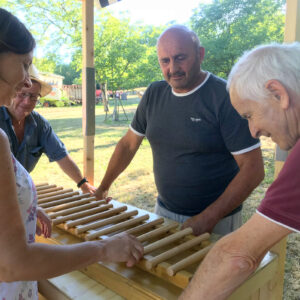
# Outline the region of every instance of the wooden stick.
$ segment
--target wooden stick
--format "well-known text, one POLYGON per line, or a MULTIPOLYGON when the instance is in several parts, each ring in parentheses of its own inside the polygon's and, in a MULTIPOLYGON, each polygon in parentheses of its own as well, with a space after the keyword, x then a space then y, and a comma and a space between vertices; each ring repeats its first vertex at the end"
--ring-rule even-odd
POLYGON ((44 186, 36 187, 37 192, 39 192, 39 191, 51 188, 56 187, 56 185, 46 185, 48 186, 44 186))
MULTIPOLYGON (((39 200, 42 199, 47 198, 58 195, 64 194, 69 192, 73 192, 73 189, 67 189, 63 190, 63 188, 59 190, 53 190, 53 191, 48 193, 48 191, 49 191, 51 190, 47 190, 47 193, 38 194, 38 198, 39 200)), ((52 188, 55 189, 59 189, 57 188, 52 188)))
MULTIPOLYGON (((192 264, 197 262, 201 260, 209 251, 212 247, 213 247, 214 243, 210 245, 187 257, 186 258, 167 268, 167 274, 170 276, 174 276, 178 271, 183 269, 188 266, 192 265, 192 264)), ((227 275, 230 276, 230 274, 227 275)))
POLYGON ((46 186, 47 185, 48 187, 48 183, 38 183, 40 184, 35 184, 35 185, 36 188, 40 188, 42 186, 46 186))
POLYGON ((49 213, 49 217, 52 219, 56 217, 68 215, 76 212, 83 211, 83 210, 91 208, 96 207, 102 204, 106 204, 106 201, 104 200, 100 200, 102 201, 94 201, 90 203, 75 207, 74 207, 56 212, 49 213))
MULTIPOLYGON (((91 215, 95 216, 95 213, 103 212, 103 211, 107 210, 112 207, 112 204, 107 204, 109 205, 99 206, 94 208, 83 210, 82 211, 71 214, 57 218, 53 220, 53 225, 61 224, 62 223, 68 220, 75 220, 81 217, 87 216, 91 217, 91 215)), ((68 229, 69 228, 68 226, 64 226, 68 229)), ((83 219, 78 219, 81 220, 83 219)), ((74 226, 69 226, 72 227, 74 226)))
POLYGON ((128 212, 108 218, 107 219, 95 222, 85 225, 79 227, 75 229, 75 233, 78 234, 87 231, 91 229, 98 228, 114 223, 138 214, 138 211, 136 210, 128 212))
POLYGON ((37 191, 38 196, 42 196, 43 194, 43 197, 45 193, 46 194, 56 191, 63 190, 63 187, 52 187, 54 188, 50 188, 45 190, 37 191))
POLYGON ((142 216, 128 220, 124 222, 120 223, 96 232, 94 233, 88 234, 84 239, 88 241, 100 236, 106 235, 117 231, 127 227, 132 226, 148 219, 149 219, 149 215, 144 215, 142 216))
MULTIPOLYGON (((65 198, 70 197, 75 195, 79 195, 79 192, 78 191, 74 191, 76 192, 67 193, 51 197, 43 199, 38 199, 38 203, 42 203, 49 202, 56 200, 65 198)), ((86 195, 85 193, 84 195, 86 195)))
POLYGON ((189 227, 177 232, 160 240, 159 240, 144 247, 144 254, 147 254, 159 248, 169 244, 175 241, 180 239, 185 236, 193 233, 193 231, 191 227, 189 227))
MULTIPOLYGON (((53 192, 41 195, 38 195, 38 202, 47 198, 53 197, 59 195, 59 196, 64 195, 68 193, 74 192, 73 191, 73 189, 69 189, 65 190, 55 191, 53 192)), ((64 196, 59 199, 65 198, 67 197, 64 196)))
POLYGON ((154 230, 139 236, 136 238, 141 242, 143 242, 150 239, 161 235, 164 234, 174 228, 178 227, 178 224, 176 223, 172 223, 158 228, 154 230))
MULTIPOLYGON (((59 200, 52 201, 48 203, 43 203, 38 205, 43 208, 47 208, 55 206, 66 203, 71 202, 78 199, 83 198, 87 198, 81 195, 78 196, 72 197, 59 200)), ((86 199, 89 199, 91 201, 97 199, 94 197, 90 197, 86 199)))
POLYGON ((65 224, 65 228, 68 229, 75 226, 80 225, 93 221, 97 220, 102 219, 109 216, 115 215, 128 209, 126 208, 128 207, 124 206, 109 210, 108 209, 112 207, 112 203, 107 205, 99 207, 105 209, 102 209, 102 212, 84 217, 76 220, 70 221, 65 224))
MULTIPOLYGON (((55 212, 69 208, 70 208, 82 205, 83 204, 89 203, 91 202, 90 198, 86 198, 81 200, 76 200, 72 202, 66 203, 59 205, 51 207, 44 209, 47 213, 51 212, 55 212)), ((106 203, 106 201, 104 200, 100 200, 103 201, 106 203)), ((99 202, 100 204, 100 201, 99 202)))
POLYGON ((178 246, 160 254, 150 259, 146 262, 146 268, 150 270, 154 267, 159 263, 165 261, 170 258, 199 244, 203 241, 209 239, 210 235, 209 233, 205 233, 192 239, 186 242, 181 244, 178 246))
POLYGON ((163 218, 159 218, 157 219, 152 221, 133 228, 131 228, 125 231, 126 233, 131 234, 137 234, 143 231, 151 228, 157 225, 163 224, 164 220, 163 218))

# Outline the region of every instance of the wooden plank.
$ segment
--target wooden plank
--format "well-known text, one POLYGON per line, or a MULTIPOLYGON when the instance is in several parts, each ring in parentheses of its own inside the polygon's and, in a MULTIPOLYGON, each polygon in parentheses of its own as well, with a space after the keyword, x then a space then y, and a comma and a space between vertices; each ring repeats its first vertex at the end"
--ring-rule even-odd
POLYGON ((200 261, 200 260, 204 258, 204 257, 209 251, 213 246, 213 244, 212 244, 208 246, 191 255, 169 267, 168 267, 167 271, 168 275, 173 276, 180 270, 181 270, 190 265, 200 261))
POLYGON ((45 190, 37 191, 38 196, 41 197, 45 197, 44 193, 45 194, 46 194, 57 191, 63 190, 63 187, 52 187, 54 188, 50 188, 45 190))
MULTIPOLYGON (((60 224, 66 221, 71 220, 77 220, 80 218, 88 216, 89 219, 86 219, 86 223, 87 222, 93 218, 96 214, 97 213, 102 212, 109 209, 110 208, 112 208, 112 205, 108 205, 99 206, 92 208, 84 210, 63 216, 57 218, 52 221, 53 223, 53 225, 60 224)), ((66 224, 66 228, 74 226, 73 225, 72 223, 72 226, 69 222, 69 224, 66 224)), ((80 224, 80 223, 81 222, 77 223, 80 224)))
POLYGON ((170 231, 170 230, 178 227, 178 223, 173 222, 173 223, 165 225, 162 226, 149 232, 148 232, 137 237, 137 239, 141 242, 147 241, 155 237, 157 237, 166 233, 170 231))
POLYGON ((209 239, 210 235, 209 233, 205 233, 181 244, 176 247, 170 249, 170 250, 163 252, 160 254, 150 259, 146 262, 146 265, 147 269, 151 269, 157 265, 159 263, 165 261, 170 258, 193 247, 200 244, 203 241, 209 239))
MULTIPOLYGON (((274 295, 274 289, 273 280, 272 280, 268 282, 263 286, 259 289, 259 300, 269 299, 272 300, 274 299, 272 295, 274 295)), ((275 279, 276 281, 276 278, 275 279)))
POLYGON ((94 135, 92 136, 88 136, 84 135, 83 138, 84 141, 83 142, 84 146, 83 151, 84 167, 84 171, 83 169, 84 175, 93 186, 94 184, 94 138, 95 140, 94 135))
POLYGON ((79 271, 74 271, 57 277, 46 280, 39 281, 39 290, 47 300, 97 300, 104 300, 111 299, 120 300, 125 299, 111 290, 79 271))
MULTIPOLYGON (((63 190, 63 188, 57 187, 58 188, 53 188, 45 191, 45 193, 38 193, 38 200, 40 200, 46 198, 47 198, 58 195, 62 195, 66 193, 70 193, 73 192, 73 189, 67 189, 63 190)), ((44 192, 43 190, 42 192, 44 192)))
MULTIPOLYGON (((177 299, 183 289, 188 283, 198 265, 197 263, 192 266, 187 270, 178 271, 173 277, 165 273, 169 266, 173 266, 173 261, 169 261, 160 263, 153 269, 146 272, 145 262, 149 259, 147 254, 145 259, 133 268, 126 268, 124 264, 100 263, 89 266, 82 271, 90 277, 118 293, 127 299, 137 300, 144 299, 166 299, 170 300, 177 299)), ((271 283, 278 266, 278 257, 274 254, 268 254, 254 275, 249 278, 235 293, 236 298, 229 298, 232 300, 256 300, 258 294, 268 297, 272 291, 273 287, 271 283)), ((72 244, 81 241, 80 237, 73 236, 54 227, 52 239, 45 239, 42 237, 37 237, 37 241, 43 241, 47 243, 53 243, 72 244)), ((170 249, 177 246, 180 242, 178 241, 164 247, 170 249)), ((154 214, 149 213, 151 222, 159 217, 154 214)), ((114 207, 122 206, 122 204, 112 200, 114 207)), ((179 261, 181 254, 174 256, 174 262, 179 261)), ((146 212, 137 208, 139 216, 146 212)), ((128 205, 128 210, 133 211, 137 209, 128 205)), ((184 241, 190 241, 189 236, 185 236, 184 241)), ((157 253, 166 251, 164 249, 157 249, 157 253)), ((260 298, 259 300, 273 300, 273 298, 267 299, 260 298)), ((166 224, 174 222, 166 219, 166 224)), ((107 239, 107 236, 102 237, 107 239)))
POLYGON ((139 217, 130 219, 126 221, 111 226, 111 227, 100 230, 94 233, 88 234, 85 238, 86 241, 91 240, 101 236, 107 235, 115 232, 142 222, 148 219, 149 219, 149 215, 144 215, 139 217))
POLYGON ((42 186, 46 186, 49 184, 45 182, 43 183, 41 183, 35 184, 35 187, 38 188, 42 186))
POLYGON ((169 275, 167 272, 168 268, 172 265, 170 263, 166 262, 159 263, 156 267, 149 270, 146 266, 146 263, 148 259, 148 255, 143 260, 138 263, 137 267, 150 273, 157 277, 161 278, 162 279, 167 282, 171 283, 178 287, 182 289, 186 288, 190 281, 193 275, 193 274, 196 270, 196 265, 193 269, 193 273, 184 270, 180 271, 173 275, 169 275))
POLYGON ((53 213, 55 212, 50 213, 52 212, 49 213, 50 218, 58 217, 59 216, 63 216, 78 212, 82 211, 86 209, 88 209, 99 206, 100 205, 104 204, 107 202, 104 200, 100 200, 102 201, 94 201, 90 203, 85 204, 75 207, 74 207, 67 209, 61 210, 57 212, 53 213))
POLYGON ((65 203, 72 202, 75 200, 85 198, 91 201, 97 199, 94 197, 88 197, 81 195, 72 197, 68 198, 60 199, 54 201, 42 203, 38 205, 43 208, 48 208, 60 205, 65 203))
POLYGON ((113 223, 123 221, 121 220, 127 219, 133 216, 138 214, 138 212, 136 209, 135 211, 131 211, 124 213, 98 221, 90 223, 86 225, 78 226, 75 230, 76 234, 82 233, 92 229, 95 229, 100 228, 113 223))
POLYGON ((286 3, 286 16, 285 29, 284 40, 285 42, 289 42, 300 41, 300 0, 287 0, 286 3))
MULTIPOLYGON (((73 191, 75 192, 66 193, 62 193, 59 195, 49 197, 41 199, 38 199, 38 203, 40 203, 38 204, 48 202, 60 199, 62 199, 75 196, 81 194, 78 191, 73 191)), ((83 197, 80 195, 78 199, 83 197)), ((84 195, 86 195, 85 193, 84 195)))
POLYGON ((278 264, 277 269, 275 275, 272 279, 271 283, 269 285, 268 290, 271 291, 270 294, 270 299, 275 300, 281 300, 283 296, 284 278, 285 263, 287 238, 284 238, 278 243, 272 247, 270 251, 275 254, 277 255, 278 264))
POLYGON ((155 220, 154 221, 148 222, 139 226, 135 226, 134 228, 131 228, 125 231, 126 232, 129 234, 135 235, 145 231, 146 230, 153 228, 157 225, 163 224, 164 220, 163 218, 160 218, 155 220))
POLYGON ((93 186, 94 182, 94 146, 95 124, 95 81, 94 58, 94 0, 83 0, 82 3, 82 50, 83 59, 82 76, 82 110, 83 114, 82 119, 82 125, 84 144, 83 155, 84 175, 93 186))
POLYGON ((41 186, 36 186, 36 189, 37 193, 43 190, 46 190, 57 186, 55 185, 43 185, 41 186))
MULTIPOLYGON (((249 298, 249 300, 262 300, 264 299, 260 299, 260 289, 259 289, 253 293, 249 298)), ((264 298, 267 299, 269 298, 264 298)))
MULTIPOLYGON (((126 210, 128 208, 125 206, 113 209, 113 205, 111 204, 106 204, 108 205, 104 205, 98 208, 96 208, 98 211, 98 213, 86 216, 82 218, 77 218, 79 219, 74 218, 73 221, 70 221, 65 224, 65 228, 68 229, 68 228, 87 223, 91 221, 93 221, 105 218, 106 217, 118 214, 126 210)), ((79 213, 76 214, 79 215, 79 213)))
POLYGON ((171 243, 180 239, 181 239, 187 235, 191 234, 193 231, 194 230, 190 227, 188 227, 162 239, 159 240, 144 247, 144 254, 147 254, 154 251, 155 250, 171 243))
MULTIPOLYGON (((128 268, 124 264, 102 263, 97 263, 89 266, 81 270, 79 270, 91 278, 112 290, 126 299, 135 300, 160 300, 164 299, 173 300, 178 299, 178 297, 181 293, 182 289, 177 287, 170 283, 165 281, 158 277, 144 271, 138 267, 128 268)), ((36 236, 37 242, 52 244, 66 244, 70 245, 81 241, 80 239, 54 227, 52 236, 50 239, 46 239, 42 236, 36 236)), ((153 218, 153 214, 151 214, 151 218, 153 218)))
POLYGON ((51 212, 57 212, 61 210, 65 210, 66 209, 71 208, 82 205, 83 204, 90 203, 91 201, 91 199, 90 198, 86 198, 84 199, 78 200, 66 203, 61 204, 56 206, 52 206, 48 208, 45 208, 44 211, 48 213, 51 212))

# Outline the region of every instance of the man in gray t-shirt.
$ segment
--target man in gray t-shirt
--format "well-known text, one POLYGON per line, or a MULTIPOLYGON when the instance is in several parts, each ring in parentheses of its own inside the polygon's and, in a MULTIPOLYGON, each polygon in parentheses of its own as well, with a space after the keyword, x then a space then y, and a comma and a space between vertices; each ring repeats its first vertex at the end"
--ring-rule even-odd
POLYGON ((96 193, 97 198, 106 198, 111 184, 128 165, 138 149, 145 135, 151 145, 153 156, 155 182, 159 193, 155 210, 158 214, 182 223, 184 228, 190 226, 197 235, 207 231, 222 234, 226 234, 234 230, 241 225, 241 204, 264 177, 264 173, 259 140, 252 138, 248 128, 247 121, 242 119, 231 105, 225 81, 207 72, 202 71, 200 67, 204 56, 204 50, 195 34, 184 26, 172 26, 161 35, 158 41, 157 48, 158 58, 165 81, 156 82, 150 85, 143 96, 127 134, 120 140, 112 157, 105 175, 96 193))

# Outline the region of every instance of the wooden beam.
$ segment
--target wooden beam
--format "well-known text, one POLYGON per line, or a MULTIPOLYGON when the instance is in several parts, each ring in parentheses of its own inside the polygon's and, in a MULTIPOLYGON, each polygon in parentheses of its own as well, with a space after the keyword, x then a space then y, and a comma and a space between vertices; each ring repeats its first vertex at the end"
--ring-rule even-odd
POLYGON ((285 29, 284 40, 285 42, 289 42, 300 41, 300 0, 287 0, 286 3, 286 14, 285 29))
POLYGON ((95 80, 94 57, 94 0, 83 0, 82 3, 82 44, 83 59, 82 78, 82 110, 83 114, 82 123, 84 143, 83 163, 84 167, 83 174, 93 186, 94 182, 94 147, 95 125, 95 80))

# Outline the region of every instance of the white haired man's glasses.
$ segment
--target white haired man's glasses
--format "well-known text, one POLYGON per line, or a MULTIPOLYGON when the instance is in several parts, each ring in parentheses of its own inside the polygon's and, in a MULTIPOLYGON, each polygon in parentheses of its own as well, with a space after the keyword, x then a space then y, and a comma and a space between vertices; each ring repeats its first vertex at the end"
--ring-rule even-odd
POLYGON ((17 93, 17 96, 22 99, 25 100, 27 98, 29 98, 32 103, 34 104, 38 102, 41 96, 39 93, 38 95, 24 92, 19 92, 21 93, 17 93))

